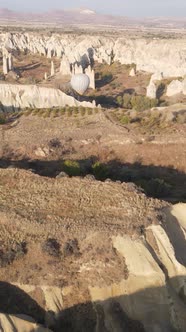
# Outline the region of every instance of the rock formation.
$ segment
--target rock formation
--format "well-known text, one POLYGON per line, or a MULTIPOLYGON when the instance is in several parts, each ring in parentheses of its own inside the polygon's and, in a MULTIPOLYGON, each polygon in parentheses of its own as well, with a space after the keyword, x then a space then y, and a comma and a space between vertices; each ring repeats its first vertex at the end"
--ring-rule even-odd
POLYGON ((14 315, 2 314, 1 312, 0 317, 0 325, 2 329, 2 331, 9 332, 52 332, 52 331, 37 324, 32 318, 25 315, 15 316, 14 315))
POLYGON ((155 72, 151 77, 151 82, 157 81, 161 81, 164 77, 162 71, 161 73, 159 72, 155 72))
POLYGON ((9 71, 13 70, 13 60, 12 55, 13 54, 9 53, 8 58, 8 67, 9 71))
POLYGON ((154 82, 150 81, 149 86, 148 84, 146 96, 150 98, 155 99, 157 97, 156 93, 157 95, 157 90, 156 86, 154 82))
POLYGON ((136 76, 136 72, 135 68, 132 68, 129 73, 129 76, 133 77, 136 76))
POLYGON ((92 69, 90 65, 85 69, 85 74, 89 77, 90 81, 90 83, 89 87, 95 90, 95 73, 94 69, 92 69))
POLYGON ((54 63, 55 62, 51 61, 51 77, 55 75, 55 70, 54 63))
POLYGON ((110 64, 114 61, 118 61, 122 64, 130 64, 135 63, 137 71, 142 70, 154 73, 163 73, 164 77, 177 77, 186 75, 186 61, 183 55, 184 51, 184 39, 176 40, 169 39, 148 40, 140 38, 133 39, 124 37, 116 38, 115 40, 111 37, 86 35, 86 36, 60 34, 54 34, 50 37, 43 35, 41 39, 39 34, 28 33, 24 34, 15 33, 11 34, 6 34, 2 33, 0 37, 0 48, 4 47, 12 49, 18 49, 23 50, 27 49, 31 51, 46 55, 46 50, 49 49, 60 57, 63 53, 71 64, 85 55, 89 59, 91 54, 91 60, 96 60, 100 62, 104 61, 110 64))
POLYGON ((7 75, 8 73, 8 58, 5 56, 3 56, 3 71, 4 75, 7 75))
POLYGON ((82 74, 83 73, 83 69, 81 65, 78 65, 76 62, 73 67, 73 74, 82 74))
POLYGON ((63 55, 60 66, 60 73, 63 75, 71 75, 70 63, 65 55, 63 55))
POLYGON ((77 106, 94 107, 94 104, 90 102, 80 102, 76 100, 76 99, 72 97, 67 95, 61 91, 57 89, 50 88, 40 87, 33 85, 27 85, 5 84, 0 84, 0 99, 3 105, 8 108, 27 108, 25 107, 42 108, 63 107, 67 105, 72 106, 77 106))
POLYGON ((181 81, 177 80, 173 80, 167 87, 167 91, 166 94, 169 98, 170 97, 172 96, 183 92, 183 83, 181 81))

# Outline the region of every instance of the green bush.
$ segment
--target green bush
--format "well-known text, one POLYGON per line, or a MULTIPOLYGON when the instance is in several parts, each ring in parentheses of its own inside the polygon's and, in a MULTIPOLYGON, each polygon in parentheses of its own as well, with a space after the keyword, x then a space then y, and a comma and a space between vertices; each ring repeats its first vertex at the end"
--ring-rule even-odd
POLYGON ((131 95, 128 93, 124 93, 123 96, 118 96, 116 100, 118 105, 124 107, 122 108, 130 109, 134 109, 137 111, 141 111, 149 109, 158 105, 158 100, 156 99, 151 99, 145 96, 141 95, 131 95))
POLYGON ((132 96, 131 100, 131 104, 132 108, 136 110, 137 111, 142 111, 152 108, 152 107, 156 107, 158 104, 158 100, 156 99, 151 99, 145 96, 132 96))
POLYGON ((81 170, 80 165, 77 161, 67 160, 65 162, 64 160, 63 167, 63 171, 67 173, 70 176, 80 176, 81 174, 81 170))
POLYGON ((108 176, 108 170, 107 166, 106 166, 103 164, 97 161, 98 162, 95 162, 92 166, 92 171, 94 175, 97 178, 95 179, 102 180, 103 180, 107 178, 108 176))
POLYGON ((132 97, 130 94, 127 93, 123 95, 123 101, 122 106, 127 109, 131 109, 132 107, 131 101, 132 97))
POLYGON ((6 117, 4 113, 1 113, 0 116, 0 125, 7 123, 6 122, 6 117))
POLYGON ((158 198, 161 198, 166 196, 170 194, 171 190, 171 185, 164 180, 164 179, 157 178, 153 178, 150 180, 140 180, 137 184, 142 187, 145 191, 147 195, 158 198))
POLYGON ((93 113, 92 109, 88 108, 87 112, 88 110, 87 114, 89 115, 92 115, 93 113))
POLYGON ((116 101, 118 105, 119 106, 123 106, 123 96, 119 95, 118 97, 117 95, 116 101))
POLYGON ((130 123, 130 119, 129 116, 125 115, 123 115, 120 119, 120 123, 124 125, 125 125, 130 123))

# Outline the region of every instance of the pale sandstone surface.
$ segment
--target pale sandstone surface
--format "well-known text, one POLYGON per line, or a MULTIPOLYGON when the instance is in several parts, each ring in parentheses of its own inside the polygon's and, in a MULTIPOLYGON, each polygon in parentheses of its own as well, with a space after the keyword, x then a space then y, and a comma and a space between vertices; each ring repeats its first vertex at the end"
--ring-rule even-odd
POLYGON ((65 93, 57 89, 41 87, 34 85, 29 85, 7 84, 0 84, 0 99, 3 105, 11 110, 11 108, 28 108, 26 107, 41 108, 63 107, 67 105, 70 106, 76 106, 93 107, 93 104, 90 102, 80 102, 74 98, 65 94, 65 93))
POLYGON ((0 314, 0 325, 1 331, 6 332, 50 332, 52 331, 48 329, 41 326, 40 326, 34 322, 28 317, 23 315, 24 316, 20 318, 12 315, 2 314, 0 314))

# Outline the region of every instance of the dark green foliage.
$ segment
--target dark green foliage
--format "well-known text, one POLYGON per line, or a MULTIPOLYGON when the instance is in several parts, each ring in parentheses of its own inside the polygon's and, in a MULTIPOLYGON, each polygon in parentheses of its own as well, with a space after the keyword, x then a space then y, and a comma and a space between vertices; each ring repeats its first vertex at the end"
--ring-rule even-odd
POLYGON ((64 160, 63 167, 63 171, 66 173, 70 176, 80 176, 81 174, 81 170, 80 165, 77 161, 67 160, 65 162, 64 160))
POLYGON ((153 107, 156 107, 158 104, 158 100, 156 99, 151 99, 145 96, 132 96, 131 100, 131 104, 132 108, 136 110, 137 111, 141 111, 149 109, 153 107))
POLYGON ((130 119, 129 116, 125 115, 123 115, 120 119, 120 123, 124 125, 126 125, 130 123, 130 119))
POLYGON ((117 99, 117 104, 121 107, 128 109, 134 109, 137 111, 142 111, 147 110, 158 105, 158 100, 156 99, 151 99, 145 96, 139 95, 132 95, 128 93, 126 93, 122 95, 124 96, 118 96, 117 99))
POLYGON ((107 166, 103 164, 98 161, 96 162, 92 165, 92 169, 93 175, 94 175, 96 179, 101 180, 103 180, 107 178, 108 176, 108 168, 107 166))
POLYGON ((6 117, 4 113, 0 113, 0 125, 7 123, 6 122, 6 117))
POLYGON ((146 194, 152 197, 162 198, 170 194, 171 190, 171 185, 166 182, 165 180, 158 178, 154 178, 150 180, 147 180, 143 179, 136 182, 138 185, 144 189, 146 194))

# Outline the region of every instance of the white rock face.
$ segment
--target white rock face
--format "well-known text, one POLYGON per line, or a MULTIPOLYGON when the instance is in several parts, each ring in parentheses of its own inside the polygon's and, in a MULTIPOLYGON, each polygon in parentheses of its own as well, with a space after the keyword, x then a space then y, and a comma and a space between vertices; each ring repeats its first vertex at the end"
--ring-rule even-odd
POLYGON ((172 96, 183 92, 183 83, 181 81, 177 80, 173 80, 167 87, 167 90, 166 94, 169 98, 170 97, 172 96))
POLYGON ((13 61, 11 53, 9 53, 8 58, 8 68, 10 72, 13 68, 13 61))
POLYGON ((63 55, 61 62, 60 69, 60 73, 63 75, 71 75, 70 64, 70 63, 66 56, 63 55))
POLYGON ((85 70, 85 74, 89 77, 90 81, 89 87, 95 90, 95 73, 94 69, 91 68, 91 66, 88 66, 85 70))
POLYGON ((184 80, 182 82, 182 92, 185 96, 186 94, 186 78, 184 78, 184 80))
POLYGON ((15 332, 23 331, 26 332, 52 332, 52 331, 37 324, 30 317, 23 315, 20 317, 15 316, 6 314, 0 314, 0 323, 2 330, 0 331, 15 332))
POLYGON ((113 61, 118 61, 122 64, 130 64, 135 63, 137 71, 142 70, 154 73, 163 73, 164 77, 176 77, 186 75, 186 52, 184 39, 177 40, 167 39, 152 40, 150 41, 144 38, 142 39, 118 38, 114 39, 113 37, 91 36, 59 34, 55 34, 50 37, 42 35, 30 33, 20 34, 16 33, 12 34, 7 33, 7 34, 2 33, 0 36, 0 48, 5 48, 25 50, 27 49, 31 52, 47 55, 47 50, 52 53, 60 57, 64 53, 70 63, 73 64, 81 58, 93 59, 100 62, 105 61, 109 64, 113 61))
POLYGON ((52 60, 51 65, 51 77, 55 75, 55 73, 54 62, 52 60))
POLYGON ((159 72, 155 72, 151 77, 151 82, 157 81, 161 81, 163 78, 164 77, 162 71, 161 73, 159 72))
POLYGON ((3 57, 3 71, 4 75, 7 75, 8 73, 8 58, 4 56, 3 57))
POLYGON ((136 76, 136 72, 134 68, 133 67, 130 71, 129 76, 132 77, 136 76))
POLYGON ((4 84, 0 84, 0 99, 3 105, 7 107, 20 108, 25 108, 27 107, 40 108, 63 107, 67 105, 71 106, 75 106, 94 107, 94 104, 90 102, 80 102, 76 100, 76 99, 72 97, 67 95, 61 91, 57 89, 43 87, 39 87, 34 85, 24 85, 4 84))
POLYGON ((154 82, 150 81, 149 86, 148 84, 146 96, 150 98, 155 99, 156 97, 157 90, 156 86, 154 82))

